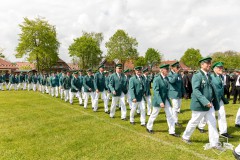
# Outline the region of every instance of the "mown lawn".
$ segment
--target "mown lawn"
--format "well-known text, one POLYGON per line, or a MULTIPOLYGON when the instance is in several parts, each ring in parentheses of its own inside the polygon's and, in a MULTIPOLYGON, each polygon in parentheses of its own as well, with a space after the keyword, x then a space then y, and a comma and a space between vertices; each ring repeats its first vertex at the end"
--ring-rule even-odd
MULTIPOLYGON (((151 134, 147 133, 145 128, 140 126, 139 115, 136 116, 136 126, 130 125, 129 121, 122 121, 120 118, 120 111, 117 109, 116 119, 110 119, 108 114, 104 113, 103 107, 103 103, 100 99, 100 107, 98 112, 93 112, 90 107, 84 110, 82 106, 77 105, 77 100, 74 101, 74 105, 67 104, 59 98, 54 98, 46 94, 30 91, 0 91, 0 159, 18 160, 23 159, 44 159, 112 159, 182 159, 186 160, 193 159, 233 159, 232 152, 228 150, 219 156, 211 150, 203 151, 204 144, 208 142, 208 133, 201 134, 196 129, 192 137, 193 144, 189 145, 183 143, 180 138, 176 138, 168 135, 168 129, 163 110, 156 121, 154 126, 155 134, 151 134)), ((234 139, 229 139, 230 143, 236 146, 240 143, 240 130, 234 127, 234 122, 237 110, 239 106, 230 104, 226 106, 229 133, 233 135, 234 139)), ((190 100, 184 100, 182 107, 183 114, 179 114, 180 123, 183 123, 183 128, 176 128, 176 132, 182 134, 191 115, 189 108, 190 100)))

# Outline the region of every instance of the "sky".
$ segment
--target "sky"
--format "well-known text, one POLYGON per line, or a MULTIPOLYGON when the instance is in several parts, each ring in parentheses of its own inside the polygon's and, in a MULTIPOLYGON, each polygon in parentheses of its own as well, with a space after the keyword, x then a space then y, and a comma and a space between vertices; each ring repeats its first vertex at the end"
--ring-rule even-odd
POLYGON ((104 45, 114 33, 119 29, 125 30, 129 36, 136 38, 138 42, 138 51, 140 56, 144 56, 148 48, 154 48, 162 53, 164 60, 179 60, 184 53, 189 48, 199 49, 203 56, 207 56, 215 52, 219 51, 223 52, 229 50, 240 51, 240 0, 0 0, 0 48, 4 49, 3 53, 7 59, 13 62, 22 61, 24 59, 16 59, 14 55, 16 54, 15 48, 18 44, 19 35, 21 32, 19 25, 23 23, 24 16, 30 19, 38 17, 43 17, 52 25, 56 26, 58 40, 61 43, 59 51, 59 57, 68 62, 71 62, 68 52, 68 47, 73 43, 73 39, 82 36, 82 31, 91 32, 102 32, 104 36, 104 40, 101 45, 104 56, 108 52, 104 45))

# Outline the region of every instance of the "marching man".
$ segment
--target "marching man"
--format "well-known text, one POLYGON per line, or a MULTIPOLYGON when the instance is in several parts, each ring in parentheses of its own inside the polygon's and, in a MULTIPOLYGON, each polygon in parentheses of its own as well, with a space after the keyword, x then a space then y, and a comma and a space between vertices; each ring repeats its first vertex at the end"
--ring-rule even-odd
POLYGON ((130 123, 134 125, 135 124, 134 119, 134 115, 137 108, 138 106, 140 109, 140 116, 141 126, 145 126, 146 120, 145 108, 144 91, 144 81, 142 77, 142 67, 138 66, 134 68, 136 75, 130 78, 129 83, 129 91, 132 103, 130 114, 130 123))
POLYGON ((191 98, 191 103, 190 108, 192 111, 192 116, 183 134, 182 138, 183 142, 189 144, 191 143, 190 138, 194 131, 197 126, 203 117, 206 118, 207 124, 208 122, 209 134, 209 141, 212 148, 223 151, 223 149, 221 145, 219 145, 219 136, 216 125, 215 110, 218 111, 220 106, 219 107, 219 102, 217 96, 216 90, 211 81, 211 76, 210 78, 209 73, 211 66, 211 62, 212 58, 211 57, 208 57, 204 58, 199 61, 201 68, 201 69, 194 74, 192 80, 192 86, 193 90, 191 98))
POLYGON ((158 115, 160 111, 160 109, 164 109, 166 115, 169 132, 170 135, 175 137, 179 137, 179 135, 175 133, 175 123, 174 118, 172 115, 172 111, 170 103, 170 100, 168 96, 169 85, 168 78, 169 68, 169 64, 165 64, 160 66, 160 75, 154 78, 153 85, 153 107, 152 112, 149 118, 147 125, 147 132, 151 133, 152 134, 154 133, 153 128, 153 124, 158 115))
POLYGON ((83 78, 84 94, 84 106, 85 110, 87 108, 88 100, 89 96, 91 96, 91 100, 92 108, 95 112, 94 107, 94 101, 95 95, 94 90, 95 92, 94 83, 94 78, 92 74, 92 69, 88 69, 87 71, 87 75, 83 78))
MULTIPOLYGON (((212 74, 211 75, 212 82, 216 89, 217 96, 220 101, 220 107, 218 111, 218 121, 219 131, 222 136, 229 138, 233 138, 233 136, 229 135, 227 132, 227 127, 226 114, 224 104, 228 104, 229 103, 227 99, 224 96, 224 87, 222 74, 223 72, 223 65, 225 65, 221 62, 217 62, 213 65, 212 69, 213 68, 214 73, 212 74)), ((203 118, 198 126, 198 128, 200 129, 200 133, 202 129, 203 130, 206 124, 206 122, 205 118, 203 118)))
POLYGON ((125 96, 123 91, 127 90, 126 86, 127 84, 125 77, 122 72, 122 64, 117 64, 116 67, 116 72, 114 73, 110 76, 109 89, 111 90, 112 96, 112 102, 110 110, 110 118, 114 118, 116 109, 116 106, 119 102, 121 105, 121 119, 123 120, 127 120, 126 117, 127 112, 125 102, 125 96))
POLYGON ((94 76, 94 87, 96 91, 95 92, 94 107, 94 111, 97 111, 98 107, 98 102, 100 94, 101 94, 102 98, 104 102, 104 109, 106 114, 108 111, 108 103, 105 90, 105 80, 104 69, 104 65, 101 65, 97 68, 99 69, 99 73, 98 71, 94 76))
POLYGON ((175 62, 175 63, 171 65, 171 69, 172 68, 168 76, 169 82, 169 97, 172 101, 172 107, 173 105, 172 112, 175 121, 175 125, 180 127, 182 126, 178 121, 178 114, 180 111, 180 110, 182 99, 185 93, 185 90, 183 84, 183 80, 181 74, 179 74, 180 68, 179 62, 175 62))

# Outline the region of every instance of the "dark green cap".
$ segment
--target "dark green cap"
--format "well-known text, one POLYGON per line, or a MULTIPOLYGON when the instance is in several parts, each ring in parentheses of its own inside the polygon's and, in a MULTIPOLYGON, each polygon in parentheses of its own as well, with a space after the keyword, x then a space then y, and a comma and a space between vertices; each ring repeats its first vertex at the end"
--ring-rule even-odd
POLYGON ((123 71, 125 72, 123 73, 128 73, 129 71, 129 69, 127 69, 123 71))
POLYGON ((115 68, 116 67, 117 67, 121 68, 122 66, 122 64, 116 64, 115 68))
POLYGON ((142 70, 142 67, 141 66, 137 66, 133 69, 138 71, 142 70))
POLYGON ((201 58, 203 59, 199 60, 199 63, 205 62, 209 62, 213 59, 210 57, 204 57, 206 58, 201 58))
POLYGON ((158 68, 162 68, 160 69, 164 68, 169 69, 169 66, 171 65, 167 64, 163 64, 158 68))
POLYGON ((222 62, 217 62, 213 64, 212 68, 219 67, 223 67, 224 65, 224 63, 222 62))
POLYGON ((144 71, 142 72, 148 72, 148 68, 146 68, 142 70, 144 71))
POLYGON ((112 73, 114 71, 111 69, 108 71, 112 73))
POLYGON ((82 68, 81 70, 80 68, 79 72, 83 72, 82 68))
POLYGON ((72 73, 74 74, 78 74, 77 70, 76 72, 72 73))
POLYGON ((101 68, 105 68, 104 65, 105 64, 103 64, 99 66, 98 69, 101 68))
POLYGON ((174 63, 170 66, 175 67, 180 67, 180 65, 178 61, 174 63))
POLYGON ((87 69, 87 72, 92 72, 92 69, 87 69))

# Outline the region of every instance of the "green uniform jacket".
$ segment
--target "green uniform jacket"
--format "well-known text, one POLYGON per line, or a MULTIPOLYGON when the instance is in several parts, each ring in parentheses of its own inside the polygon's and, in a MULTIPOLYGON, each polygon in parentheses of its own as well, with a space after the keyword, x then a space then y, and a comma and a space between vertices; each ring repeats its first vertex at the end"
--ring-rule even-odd
POLYGON ((79 92, 77 91, 81 92, 81 91, 82 83, 81 85, 80 80, 77 76, 77 78, 73 77, 71 80, 71 92, 79 92))
POLYGON ((0 75, 0 83, 3 83, 3 77, 4 76, 0 75))
POLYGON ((166 100, 168 100, 170 104, 170 100, 168 96, 169 86, 168 77, 165 77, 165 81, 162 76, 163 75, 159 75, 155 77, 153 81, 153 103, 152 103, 154 107, 160 107, 160 103, 164 103, 165 105, 166 100))
POLYGON ((47 77, 45 76, 44 75, 41 79, 41 85, 45 86, 47 83, 47 77))
POLYGON ((216 91, 215 87, 212 83, 211 76, 206 77, 203 71, 199 70, 193 75, 192 80, 192 86, 193 90, 192 94, 191 99, 190 109, 194 111, 208 111, 210 108, 206 106, 208 103, 212 102, 215 109, 215 110, 219 110, 219 101, 216 95, 216 91))
POLYGON ((144 81, 142 77, 140 76, 139 78, 136 76, 134 76, 130 78, 129 83, 129 91, 131 99, 131 100, 135 99, 138 101, 136 102, 141 102, 143 98, 144 94, 144 81), (138 79, 140 78, 140 80, 138 79))
POLYGON ((97 89, 101 92, 103 92, 105 89, 105 77, 104 73, 100 74, 102 73, 98 72, 94 75, 94 85, 95 89, 97 89))
POLYGON ((65 76, 63 79, 63 84, 62 85, 65 90, 69 90, 71 87, 71 77, 69 76, 65 76))
POLYGON ((214 85, 216 89, 216 94, 219 101, 222 100, 224 104, 228 104, 229 103, 228 101, 224 96, 224 86, 223 77, 224 76, 220 75, 219 76, 214 73, 212 75, 211 73, 212 82, 214 85))
POLYGON ((37 75, 33 75, 32 78, 32 82, 35 84, 37 84, 38 80, 38 76, 37 75))
POLYGON ((59 86, 63 86, 63 78, 66 76, 60 76, 59 81, 59 86))
POLYGON ((13 75, 11 75, 9 80, 11 84, 16 84, 17 82, 17 77, 13 75))
POLYGON ((184 95, 185 94, 185 90, 183 84, 183 80, 180 74, 175 73, 171 71, 168 76, 169 82, 169 90, 168 95, 169 93, 169 98, 174 99, 181 99, 184 95))
POLYGON ((53 87, 58 87, 59 85, 59 81, 58 76, 53 76, 55 77, 51 76, 50 79, 50 86, 53 87))
POLYGON ((18 77, 18 81, 21 83, 25 81, 23 73, 22 75, 21 73, 18 77))
POLYGON ((150 96, 151 94, 150 90, 152 79, 150 76, 146 76, 146 78, 143 74, 144 86, 144 92, 145 96, 150 96))
POLYGON ((88 90, 90 89, 88 88, 92 88, 91 89, 93 93, 95 91, 94 84, 94 76, 90 76, 90 78, 87 74, 83 79, 84 92, 92 92, 88 90))
POLYGON ((126 94, 128 90, 127 87, 127 81, 124 74, 121 73, 120 75, 120 79, 117 74, 118 73, 113 73, 110 77, 109 84, 108 86, 112 94, 114 90, 116 93, 115 95, 113 94, 111 95, 115 97, 115 96, 119 96, 123 93, 122 92, 125 94, 126 94))

